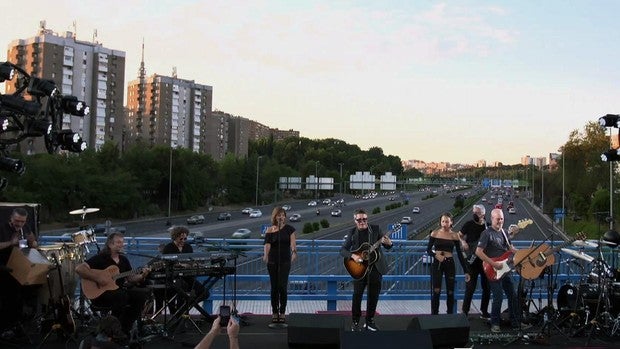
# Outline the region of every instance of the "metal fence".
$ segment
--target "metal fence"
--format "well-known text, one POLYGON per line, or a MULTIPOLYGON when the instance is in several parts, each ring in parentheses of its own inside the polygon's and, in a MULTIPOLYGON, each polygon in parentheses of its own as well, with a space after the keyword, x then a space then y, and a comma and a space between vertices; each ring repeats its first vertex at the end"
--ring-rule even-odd
MULTIPOLYGON (((353 292, 352 279, 345 269, 339 251, 343 240, 297 240, 298 259, 292 264, 289 280, 289 300, 318 300, 327 301, 327 310, 336 310, 336 300, 350 300, 353 292)), ((230 254, 231 258, 227 261, 227 265, 236 267, 236 274, 228 276, 215 284, 211 290, 210 301, 231 298, 234 292, 237 300, 269 300, 270 285, 265 263, 262 261, 263 245, 261 239, 209 239, 206 243, 193 244, 194 252, 219 253, 230 254)), ((394 247, 384 254, 389 266, 389 272, 383 279, 381 299, 392 300, 430 300, 430 266, 433 259, 426 254, 427 240, 394 241, 394 247)), ((553 269, 555 290, 565 283, 589 283, 602 272, 613 278, 618 274, 615 270, 617 255, 610 249, 606 249, 600 255, 606 264, 581 260, 562 252, 552 255, 556 260, 553 269)), ((166 238, 125 237, 126 253, 134 267, 142 266, 159 255, 159 247, 170 240, 166 238)), ((528 281, 526 285, 535 297, 546 296, 548 275, 544 272, 539 279, 528 281)), ((457 299, 462 298, 465 288, 464 275, 458 262, 455 292, 457 299)), ((45 236, 41 238, 42 244, 72 243, 65 237, 45 236)), ((83 252, 85 259, 97 252, 98 247, 93 243, 83 245, 83 252)), ((530 241, 514 241, 516 249, 530 247, 530 241)), ((595 259, 599 257, 597 250, 585 251, 595 259)))

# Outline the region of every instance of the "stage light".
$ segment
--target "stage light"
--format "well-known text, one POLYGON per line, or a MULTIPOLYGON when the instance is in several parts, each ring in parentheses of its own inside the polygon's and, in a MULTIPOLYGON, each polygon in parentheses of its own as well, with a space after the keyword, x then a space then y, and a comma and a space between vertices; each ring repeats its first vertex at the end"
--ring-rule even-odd
POLYGON ((76 96, 63 96, 61 104, 64 112, 72 115, 79 116, 85 116, 89 114, 89 107, 83 101, 79 101, 76 96))
POLYGON ((56 134, 56 142, 63 150, 67 150, 73 152, 82 152, 87 148, 86 144, 78 134, 70 130, 62 130, 56 134))
POLYGON ((53 97, 59 92, 55 85, 54 81, 46 79, 40 79, 32 76, 28 87, 27 92, 32 95, 41 97, 48 96, 53 97))
POLYGON ((8 62, 3 62, 5 63, 0 64, 0 82, 4 82, 6 80, 12 80, 14 75, 15 70, 14 69, 8 62))
POLYGON ((4 117, 0 117, 0 131, 6 131, 8 129, 9 125, 9 119, 4 117))
POLYGON ((19 96, 9 95, 0 95, 0 109, 5 109, 16 113, 29 115, 34 116, 38 114, 41 108, 41 104, 35 101, 28 101, 19 96))
POLYGON ((601 157, 602 161, 620 161, 620 154, 618 150, 619 149, 610 149, 607 151, 600 155, 602 156, 601 157))
POLYGON ((613 127, 617 128, 619 127, 620 115, 610 114, 608 114, 604 116, 599 118, 599 125, 602 127, 613 127))
POLYGON ((22 175, 25 171, 25 167, 24 163, 20 160, 7 157, 0 157, 0 170, 2 170, 17 173, 15 174, 22 175))
POLYGON ((29 121, 28 126, 28 134, 35 136, 42 136, 50 134, 52 130, 52 122, 46 119, 40 119, 38 120, 33 120, 29 121))

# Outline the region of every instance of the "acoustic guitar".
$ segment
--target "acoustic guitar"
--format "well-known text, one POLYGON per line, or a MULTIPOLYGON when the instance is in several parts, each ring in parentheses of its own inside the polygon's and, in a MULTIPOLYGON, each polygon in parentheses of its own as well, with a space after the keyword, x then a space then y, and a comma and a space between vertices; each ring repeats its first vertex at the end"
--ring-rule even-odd
MULTIPOLYGON (((350 258, 344 258, 344 265, 349 274, 355 279, 358 280, 366 276, 369 266, 373 265, 379 258, 379 254, 376 250, 381 244, 382 239, 380 239, 373 244, 365 242, 357 249, 351 253, 360 254, 362 257, 362 261, 360 262, 350 258)), ((395 223, 389 232, 384 235, 389 237, 392 234, 401 230, 401 224, 395 223)))
MULTIPOLYGON (((496 269, 491 265, 485 261, 483 261, 483 269, 487 278, 491 281, 496 281, 500 279, 507 273, 513 269, 515 265, 513 262, 513 252, 509 250, 505 252, 505 253, 498 257, 491 258, 494 262, 499 262, 502 264, 500 269, 496 269)), ((534 222, 530 219, 525 219, 520 221, 516 224, 519 229, 523 229, 534 222)))
POLYGON ((553 265, 555 261, 554 253, 571 244, 576 240, 585 240, 586 236, 583 232, 579 232, 576 236, 556 247, 552 248, 546 244, 539 245, 541 246, 516 251, 513 259, 516 265, 521 265, 519 273, 524 279, 531 280, 537 278, 547 266, 553 265))
MULTIPOLYGON (((118 289, 120 287, 116 284, 116 280, 122 278, 140 273, 145 268, 139 268, 121 273, 119 269, 116 265, 112 265, 103 270, 91 269, 91 272, 99 275, 103 275, 107 280, 104 284, 99 284, 95 281, 83 278, 81 280, 82 293, 90 300, 95 299, 105 292, 118 289)), ((156 269, 158 268, 154 265, 158 263, 153 263, 149 268, 156 269)))

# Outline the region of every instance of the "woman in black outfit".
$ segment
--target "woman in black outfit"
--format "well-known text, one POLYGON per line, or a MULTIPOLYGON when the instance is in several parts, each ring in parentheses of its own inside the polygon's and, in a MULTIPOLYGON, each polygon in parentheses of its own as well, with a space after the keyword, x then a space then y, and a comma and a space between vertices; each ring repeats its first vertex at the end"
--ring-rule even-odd
POLYGON ((447 302, 447 313, 451 315, 454 311, 454 301, 455 275, 456 273, 453 255, 454 248, 456 248, 456 253, 460 263, 465 273, 465 281, 469 282, 469 274, 468 265, 465 260, 461 251, 460 241, 458 233, 451 230, 452 224, 452 215, 446 212, 441 215, 440 224, 440 228, 431 232, 427 249, 427 253, 434 258, 431 269, 431 282, 432 286, 431 303, 431 314, 436 315, 439 311, 439 302, 442 283, 442 276, 445 275, 446 282, 447 302))
POLYGON ((264 253, 263 260, 266 262, 270 278, 271 290, 272 322, 285 323, 285 313, 287 302, 287 287, 291 264, 297 257, 295 231, 294 227, 286 224, 286 211, 281 207, 276 207, 273 211, 271 217, 272 226, 267 229, 264 240, 264 253))

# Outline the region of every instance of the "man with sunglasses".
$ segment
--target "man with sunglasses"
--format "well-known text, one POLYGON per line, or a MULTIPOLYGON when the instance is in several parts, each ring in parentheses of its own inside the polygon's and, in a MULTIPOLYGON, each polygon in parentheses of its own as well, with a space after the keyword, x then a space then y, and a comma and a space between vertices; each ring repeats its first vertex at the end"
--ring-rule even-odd
MULTIPOLYGON (((365 276, 359 279, 354 281, 354 290, 352 302, 352 331, 360 331, 361 305, 364 290, 368 285, 367 298, 367 305, 364 328, 369 331, 378 331, 374 318, 381 288, 382 276, 387 273, 387 264, 383 255, 382 249, 380 246, 375 250, 377 257, 373 264, 368 264, 365 276)), ((367 212, 362 209, 356 209, 353 218, 356 225, 348 234, 340 250, 340 255, 345 258, 351 259, 357 263, 365 263, 364 258, 364 246, 368 247, 380 241, 382 246, 387 249, 392 249, 392 241, 383 233, 378 225, 369 225, 367 212)))

